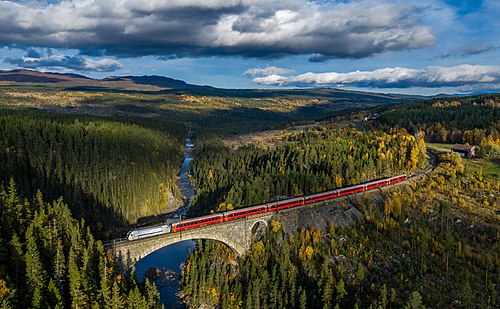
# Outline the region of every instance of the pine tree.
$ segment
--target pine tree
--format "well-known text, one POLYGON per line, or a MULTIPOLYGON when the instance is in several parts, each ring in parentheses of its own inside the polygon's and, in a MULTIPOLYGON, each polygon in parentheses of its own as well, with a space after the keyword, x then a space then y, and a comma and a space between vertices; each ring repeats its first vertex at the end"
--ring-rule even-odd
POLYGON ((469 283, 468 279, 465 279, 462 283, 461 285, 460 292, 462 300, 462 304, 466 307, 471 307, 472 302, 473 298, 473 293, 469 283))
POLYGON ((112 288, 111 304, 110 308, 113 309, 121 309, 125 308, 124 302, 117 282, 115 281, 112 288))
POLYGON ((345 289, 345 287, 343 279, 341 278, 337 284, 336 287, 336 298, 337 302, 341 302, 344 297, 347 293, 345 289))
POLYGON ((60 308, 60 309, 64 308, 64 304, 63 301, 62 296, 59 291, 51 277, 51 279, 49 280, 49 284, 47 288, 48 290, 48 302, 50 307, 53 308, 60 308))
POLYGON ((77 264, 78 257, 73 248, 70 249, 69 260, 68 274, 69 278, 69 290, 71 297, 72 308, 86 308, 88 301, 87 296, 84 292, 81 282, 82 282, 81 278, 82 274, 80 269, 77 264))
POLYGON ((307 307, 307 295, 305 290, 301 288, 299 288, 300 298, 300 308, 302 309, 306 309, 307 307))
POLYGON ((37 287, 34 287, 32 295, 31 308, 39 309, 37 308, 46 308, 47 306, 47 304, 45 302, 45 298, 42 293, 43 293, 41 288, 37 287))
POLYGON ((100 279, 101 277, 100 284, 100 289, 99 302, 107 307, 111 302, 111 289, 110 284, 111 278, 109 278, 109 273, 110 271, 108 267, 108 263, 107 258, 104 252, 99 251, 99 263, 100 279))
POLYGON ((155 283, 150 283, 148 279, 147 278, 145 283, 146 293, 146 297, 149 308, 158 308, 160 305, 160 296, 157 288, 156 287, 155 283))
POLYGON ((425 307, 422 304, 422 298, 419 292, 417 291, 413 291, 411 294, 409 299, 407 303, 404 308, 407 309, 421 309, 425 307))
POLYGON ((16 233, 14 233, 10 242, 10 259, 12 268, 12 272, 13 276, 11 277, 13 280, 15 289, 20 291, 24 289, 25 283, 24 277, 26 265, 24 258, 24 254, 22 249, 22 245, 16 233))
POLYGON ((128 308, 145 308, 149 307, 147 302, 141 294, 137 286, 135 286, 135 288, 130 290, 129 295, 128 293, 127 304, 128 308))
POLYGON ((43 292, 46 286, 47 274, 43 266, 37 246, 33 229, 33 225, 30 225, 26 233, 26 240, 27 242, 25 258, 26 264, 26 270, 27 280, 31 291, 33 296, 32 301, 32 305, 36 307, 43 307, 45 302, 45 296, 43 292))
POLYGON ((330 271, 323 287, 323 292, 322 299, 324 306, 324 308, 330 308, 333 297, 335 285, 335 279, 330 271))
POLYGON ((64 294, 64 286, 66 275, 66 263, 63 248, 62 240, 59 237, 57 240, 54 261, 53 259, 54 264, 53 268, 55 273, 53 275, 55 287, 57 288, 59 294, 64 294))
POLYGON ((385 284, 383 284, 381 289, 378 303, 380 308, 383 309, 385 309, 386 308, 388 303, 387 302, 387 288, 385 284))

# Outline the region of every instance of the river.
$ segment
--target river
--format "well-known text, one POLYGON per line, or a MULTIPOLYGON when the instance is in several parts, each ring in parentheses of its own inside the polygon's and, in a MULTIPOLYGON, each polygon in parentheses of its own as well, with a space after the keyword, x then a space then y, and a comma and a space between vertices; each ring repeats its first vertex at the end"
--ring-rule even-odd
MULTIPOLYGON (((181 271, 187 256, 195 247, 195 241, 188 240, 162 248, 150 254, 139 261, 135 264, 137 277, 140 281, 144 281, 146 277, 146 272, 148 272, 147 277, 153 277, 160 293, 160 302, 165 305, 165 308, 185 308, 185 305, 181 303, 181 299, 177 295, 182 288, 181 279, 181 271)), ((172 213, 172 217, 184 216, 188 212, 190 198, 194 195, 195 191, 188 177, 189 165, 192 160, 192 155, 193 145, 192 136, 188 134, 184 151, 184 160, 181 167, 180 174, 177 184, 185 198, 184 204, 176 211, 172 213)))

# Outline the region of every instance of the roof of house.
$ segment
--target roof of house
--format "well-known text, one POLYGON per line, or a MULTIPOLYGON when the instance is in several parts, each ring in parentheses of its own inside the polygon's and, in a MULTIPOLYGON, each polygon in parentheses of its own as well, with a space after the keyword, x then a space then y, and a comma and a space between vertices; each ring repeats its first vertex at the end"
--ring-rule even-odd
POLYGON ((452 150, 463 151, 469 151, 476 146, 473 145, 463 144, 456 144, 451 147, 452 150))

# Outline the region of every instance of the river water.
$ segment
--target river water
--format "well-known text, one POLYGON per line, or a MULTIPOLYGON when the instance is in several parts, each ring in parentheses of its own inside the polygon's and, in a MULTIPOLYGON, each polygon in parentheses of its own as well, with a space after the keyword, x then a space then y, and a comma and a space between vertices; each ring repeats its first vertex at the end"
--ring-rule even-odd
MULTIPOLYGON (((188 240, 162 248, 148 255, 135 264, 137 277, 141 281, 145 281, 147 271, 147 278, 153 278, 159 290, 161 303, 165 305, 165 308, 185 308, 177 294, 182 289, 181 280, 181 271, 188 254, 195 248, 195 241, 188 240)), ((177 184, 185 198, 184 205, 170 215, 173 218, 186 215, 189 207, 189 201, 195 192, 193 187, 188 177, 189 165, 193 158, 192 157, 193 144, 191 135, 188 135, 184 151, 184 159, 177 184)))

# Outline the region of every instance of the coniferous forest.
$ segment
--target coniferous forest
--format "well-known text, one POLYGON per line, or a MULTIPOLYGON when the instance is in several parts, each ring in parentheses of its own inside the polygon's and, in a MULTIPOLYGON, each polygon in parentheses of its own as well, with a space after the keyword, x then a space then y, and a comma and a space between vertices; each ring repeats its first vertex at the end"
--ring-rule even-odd
POLYGON ((116 120, 83 116, 65 116, 40 113, 0 112, 0 182, 7 183, 11 177, 18 183, 19 191, 25 197, 34 196, 39 188, 50 201, 62 196, 65 202, 69 202, 73 212, 77 217, 85 218, 92 226, 104 236, 112 229, 134 223, 140 217, 159 213, 165 210, 167 203, 172 203, 177 190, 174 180, 176 170, 180 164, 183 135, 183 127, 175 124, 168 125, 162 124, 145 126, 116 120))
POLYGON ((499 95, 485 95, 471 97, 434 100, 402 104, 390 107, 381 108, 377 111, 381 112, 374 125, 378 128, 388 129, 395 128, 399 129, 404 128, 411 133, 424 132, 426 142, 451 143, 468 143, 472 145, 481 145, 485 152, 490 151, 495 144, 500 144, 500 111, 498 107, 500 100, 499 95))
POLYGON ((159 295, 155 285, 148 282, 139 286, 134 280, 115 272, 113 259, 105 252, 101 241, 95 238, 84 220, 79 221, 73 218, 71 211, 61 199, 51 202, 45 201, 40 190, 36 194, 36 198, 31 202, 19 196, 15 182, 11 180, 7 187, 0 187, 0 302, 1 308, 91 308, 159 308, 159 295))

